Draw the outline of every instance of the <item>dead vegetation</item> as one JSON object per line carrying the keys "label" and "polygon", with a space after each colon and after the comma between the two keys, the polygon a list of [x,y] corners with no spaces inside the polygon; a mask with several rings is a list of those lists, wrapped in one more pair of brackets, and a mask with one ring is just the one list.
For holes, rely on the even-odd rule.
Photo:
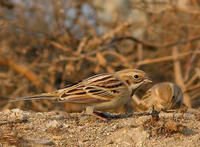
{"label": "dead vegetation", "polygon": [[159,117],[159,113],[157,111],[153,110],[153,112],[151,114],[152,118],[144,122],[143,126],[145,130],[148,130],[151,137],[153,136],[157,136],[162,135],[167,136],[177,133],[186,134],[186,131],[188,128],[180,123],[177,122],[172,119],[174,119],[173,117],[169,118],[164,118],[166,117],[161,118]]}
{"label": "dead vegetation", "polygon": [[[200,86],[199,81],[200,74],[199,69],[200,65],[199,50],[200,29],[199,28],[199,3],[197,0],[171,1],[167,0],[163,1],[139,1],[135,0],[119,1],[107,1],[99,2],[95,0],[93,1],[54,0],[50,1],[46,0],[42,2],[38,1],[3,1],[0,2],[0,68],[0,84],[1,109],[13,108],[15,107],[40,111],[45,111],[54,109],[64,109],[61,104],[55,105],[48,101],[20,102],[14,105],[6,102],[8,98],[30,95],[44,92],[48,92],[75,82],[92,75],[104,72],[112,72],[126,68],[139,68],[145,70],[152,78],[155,83],[165,81],[172,81],[178,84],[184,92],[184,102],[189,107],[199,107]],[[70,112],[75,108],[69,104],[66,104],[66,110]]]}
{"label": "dead vegetation", "polygon": [[[200,102],[200,17],[200,4],[198,0],[160,0],[156,1],[150,0],[100,0],[77,0],[44,0],[40,1],[36,0],[0,0],[0,84],[0,144],[11,146],[36,146],[90,146],[94,145],[99,146],[126,146],[130,145],[141,146],[162,146],[165,144],[169,146],[200,146],[199,138],[200,130],[200,116],[199,112]],[[122,119],[118,117],[113,118],[106,122],[100,121],[95,118],[74,113],[70,114],[58,111],[63,110],[70,112],[79,111],[79,107],[68,103],[62,104],[58,104],[53,101],[36,101],[12,103],[7,103],[7,99],[23,96],[36,94],[44,92],[49,92],[73,83],[92,75],[105,72],[112,72],[127,68],[138,68],[143,70],[148,73],[155,83],[167,81],[174,82],[181,87],[184,92],[184,103],[189,107],[195,108],[183,113],[163,113],[163,112],[144,115],[136,113],[132,116]],[[16,109],[11,110],[11,108],[18,108],[26,110],[43,111],[55,110],[51,112],[36,112],[23,111]],[[150,87],[145,87],[138,92],[139,95]]]}

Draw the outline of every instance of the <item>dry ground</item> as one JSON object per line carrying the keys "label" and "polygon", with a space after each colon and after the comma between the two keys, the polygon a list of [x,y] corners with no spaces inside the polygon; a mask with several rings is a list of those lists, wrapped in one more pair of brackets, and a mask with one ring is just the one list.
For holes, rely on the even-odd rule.
{"label": "dry ground", "polygon": [[200,146],[200,114],[199,110],[189,110],[185,113],[160,113],[158,122],[150,116],[132,116],[127,118],[113,119],[106,121],[99,120],[91,116],[87,116],[80,114],[69,114],[65,112],[33,112],[23,111],[19,109],[14,109],[10,110],[7,110],[0,112],[0,142],[2,145],[15,146],[114,146],[172,146]]}

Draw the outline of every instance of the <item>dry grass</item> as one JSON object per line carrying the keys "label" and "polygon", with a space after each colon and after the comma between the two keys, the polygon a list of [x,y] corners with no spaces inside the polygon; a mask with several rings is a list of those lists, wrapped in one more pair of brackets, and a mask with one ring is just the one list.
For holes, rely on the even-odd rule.
{"label": "dry grass", "polygon": [[[48,101],[21,102],[16,104],[8,104],[5,99],[23,96],[30,95],[42,92],[48,92],[53,90],[75,82],[92,75],[104,72],[112,72],[126,68],[139,68],[145,70],[152,78],[154,82],[169,81],[173,81],[180,85],[185,93],[184,99],[187,106],[199,107],[200,103],[200,84],[199,80],[200,74],[199,70],[200,64],[199,51],[200,29],[200,20],[199,22],[200,5],[197,0],[185,0],[182,2],[175,0],[172,2],[168,0],[156,2],[150,0],[140,1],[135,0],[119,1],[104,1],[104,5],[96,1],[51,0],[37,1],[30,0],[29,2],[23,0],[19,3],[15,3],[11,0],[9,1],[3,0],[0,4],[0,80],[1,84],[0,87],[1,109],[11,108],[15,107],[22,108],[26,108],[39,111],[46,111],[50,109],[59,109],[64,107],[55,105]],[[71,111],[69,105],[66,106],[70,109],[66,111]]]}

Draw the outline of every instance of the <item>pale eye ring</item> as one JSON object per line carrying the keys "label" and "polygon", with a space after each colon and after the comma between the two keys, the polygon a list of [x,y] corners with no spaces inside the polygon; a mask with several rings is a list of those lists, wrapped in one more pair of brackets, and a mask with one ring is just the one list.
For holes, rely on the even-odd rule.
{"label": "pale eye ring", "polygon": [[140,77],[138,75],[134,75],[134,78],[137,79]]}

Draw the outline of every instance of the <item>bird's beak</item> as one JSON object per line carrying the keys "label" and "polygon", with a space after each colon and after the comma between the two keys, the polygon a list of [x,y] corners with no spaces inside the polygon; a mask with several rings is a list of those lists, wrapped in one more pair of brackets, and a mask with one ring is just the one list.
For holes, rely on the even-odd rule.
{"label": "bird's beak", "polygon": [[148,77],[145,77],[144,80],[145,83],[152,83],[152,79]]}

